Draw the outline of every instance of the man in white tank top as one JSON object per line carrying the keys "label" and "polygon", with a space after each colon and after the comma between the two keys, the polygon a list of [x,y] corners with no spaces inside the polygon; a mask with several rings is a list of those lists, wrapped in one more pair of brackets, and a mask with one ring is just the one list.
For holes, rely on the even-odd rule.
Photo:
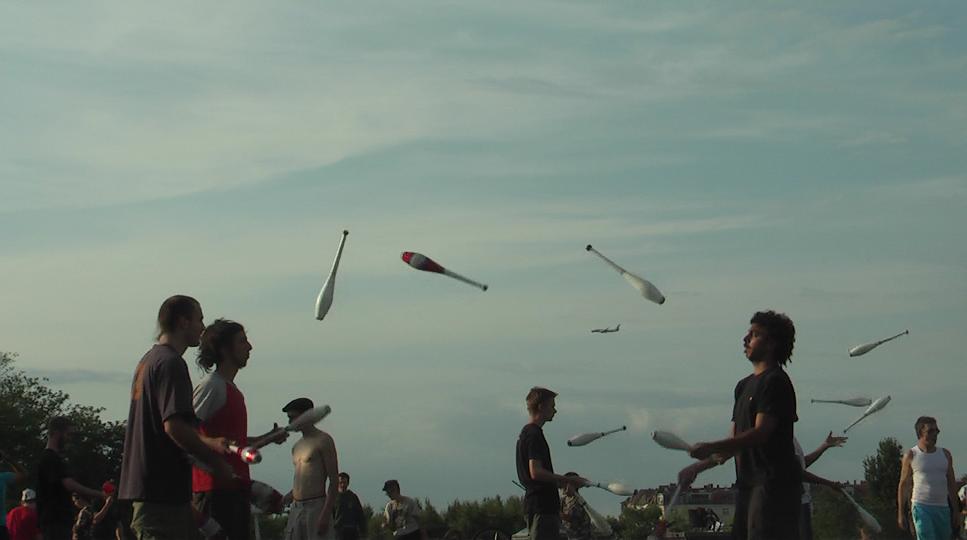
{"label": "man in white tank top", "polygon": [[918,437],[917,445],[907,451],[903,458],[897,497],[898,512],[897,519],[898,526],[902,529],[907,529],[906,508],[910,506],[917,540],[948,540],[951,536],[957,505],[956,483],[952,463],[952,457],[948,449],[936,447],[939,430],[936,419],[924,416],[917,419],[915,426]]}

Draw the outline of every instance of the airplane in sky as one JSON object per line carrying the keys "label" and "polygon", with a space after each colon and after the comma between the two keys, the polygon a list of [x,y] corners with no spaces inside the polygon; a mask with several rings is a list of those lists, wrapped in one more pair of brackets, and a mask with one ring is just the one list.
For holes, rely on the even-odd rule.
{"label": "airplane in sky", "polygon": [[603,334],[617,332],[620,330],[620,325],[619,323],[616,327],[612,328],[604,328],[594,329],[590,331],[593,333],[599,333]]}

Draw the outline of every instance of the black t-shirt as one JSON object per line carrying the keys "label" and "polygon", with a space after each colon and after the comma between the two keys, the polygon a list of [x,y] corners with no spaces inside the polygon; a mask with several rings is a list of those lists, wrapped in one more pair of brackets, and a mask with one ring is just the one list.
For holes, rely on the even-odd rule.
{"label": "black t-shirt", "polygon": [[42,454],[38,466],[37,501],[38,521],[41,525],[52,524],[71,524],[73,520],[73,507],[70,494],[63,484],[63,479],[70,477],[67,465],[61,456],[53,450],[45,449]]}
{"label": "black t-shirt", "polygon": [[186,455],[164,431],[164,421],[178,416],[191,423],[196,423],[192,402],[192,386],[186,363],[176,351],[167,345],[154,345],[139,362],[132,384],[130,409],[126,431],[119,491],[119,499],[177,504],[190,502],[192,480],[191,467]]}
{"label": "black t-shirt", "polygon": [[560,511],[560,499],[556,482],[541,482],[531,479],[529,469],[529,460],[539,460],[545,469],[553,473],[553,467],[549,447],[540,426],[533,424],[526,424],[520,433],[516,449],[516,459],[518,478],[521,484],[525,487],[524,510],[528,515],[551,514],[557,515]]}
{"label": "black t-shirt", "polygon": [[802,470],[794,449],[793,436],[793,425],[797,420],[795,391],[791,381],[784,370],[777,366],[757,375],[753,374],[739,381],[735,389],[735,403],[732,417],[737,435],[754,428],[756,415],[762,413],[772,416],[777,422],[775,430],[763,444],[743,449],[736,457],[736,482],[738,487],[745,488],[763,484],[801,486]]}
{"label": "black t-shirt", "polygon": [[344,492],[337,492],[333,507],[333,522],[336,529],[342,529],[347,528],[361,530],[364,525],[365,517],[363,513],[362,506],[357,495],[351,489]]}

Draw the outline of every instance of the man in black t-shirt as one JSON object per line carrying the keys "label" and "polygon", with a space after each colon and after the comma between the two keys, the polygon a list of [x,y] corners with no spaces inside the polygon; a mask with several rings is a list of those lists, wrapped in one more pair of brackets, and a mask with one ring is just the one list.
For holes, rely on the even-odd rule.
{"label": "man in black t-shirt", "polygon": [[333,507],[333,526],[338,536],[338,540],[358,540],[366,525],[366,518],[358,496],[349,488],[350,476],[347,472],[342,471],[338,473],[337,492]]}
{"label": "man in black t-shirt", "polygon": [[549,448],[541,427],[547,422],[552,421],[556,413],[555,402],[556,393],[545,388],[533,387],[525,398],[530,420],[521,430],[516,447],[516,465],[519,482],[525,487],[524,507],[530,540],[558,540],[560,532],[560,510],[561,504],[557,488],[571,483],[577,487],[586,485],[589,481],[579,476],[563,476],[554,473]]}
{"label": "man in black t-shirt", "polygon": [[45,540],[70,540],[74,516],[71,492],[94,498],[105,498],[105,493],[81,485],[73,478],[61,453],[70,439],[73,429],[71,422],[66,416],[55,416],[49,420],[47,428],[47,445],[41,456],[37,471],[37,498],[38,524]]}
{"label": "man in black t-shirt", "polygon": [[767,311],[756,313],[752,318],[750,327],[743,341],[745,357],[753,364],[753,373],[738,382],[735,388],[731,435],[728,439],[695,444],[690,454],[699,461],[683,469],[679,475],[680,485],[690,485],[698,473],[735,456],[737,497],[732,537],[741,540],[797,540],[799,536],[798,522],[803,473],[793,444],[793,426],[797,419],[795,390],[783,367],[790,359],[795,339],[795,330],[792,321],[784,314]]}

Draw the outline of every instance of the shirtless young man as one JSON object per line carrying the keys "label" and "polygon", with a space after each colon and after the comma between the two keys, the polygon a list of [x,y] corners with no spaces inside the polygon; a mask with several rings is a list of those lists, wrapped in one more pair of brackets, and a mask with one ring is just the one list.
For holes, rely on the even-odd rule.
{"label": "shirtless young man", "polygon": [[[338,481],[338,466],[336,448],[332,437],[311,424],[301,430],[302,437],[293,446],[292,455],[295,471],[292,491],[285,496],[285,503],[292,502],[286,529],[286,540],[333,540],[335,536],[331,524],[331,519]],[[288,416],[290,422],[306,411],[312,409],[314,405],[309,398],[297,398],[286,405],[283,410]]]}

